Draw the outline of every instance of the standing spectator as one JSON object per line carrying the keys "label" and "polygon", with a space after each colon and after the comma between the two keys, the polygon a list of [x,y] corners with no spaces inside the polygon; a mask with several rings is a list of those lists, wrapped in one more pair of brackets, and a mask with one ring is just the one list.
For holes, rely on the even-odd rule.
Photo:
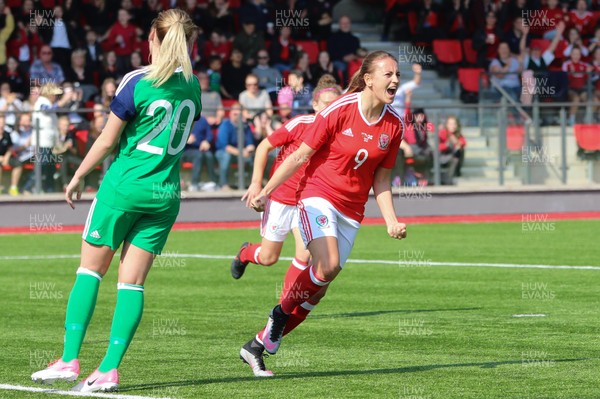
{"label": "standing spectator", "polygon": [[466,140],[461,132],[461,127],[458,118],[454,116],[449,116],[446,121],[445,127],[439,130],[439,141],[440,161],[441,165],[447,167],[447,171],[442,175],[442,184],[450,185],[454,184],[453,177],[461,177],[461,169],[465,154]]}
{"label": "standing spectator", "polygon": [[245,121],[248,122],[252,121],[256,115],[265,111],[269,117],[273,115],[272,104],[270,98],[266,90],[261,90],[259,87],[258,77],[251,73],[246,76],[245,84],[246,90],[241,93],[239,97],[239,102],[243,109],[242,113]]}
{"label": "standing spectator", "polygon": [[257,59],[257,66],[251,72],[258,77],[259,85],[260,88],[266,90],[271,97],[272,103],[276,97],[276,91],[281,86],[282,80],[282,76],[278,69],[269,66],[269,54],[264,48],[258,52]]}
{"label": "standing spectator", "polygon": [[[243,155],[244,164],[252,166],[252,158],[255,148],[253,136],[252,132],[249,126],[241,120],[241,107],[239,103],[233,105],[228,118],[224,119],[219,127],[216,144],[216,157],[219,163],[219,185],[222,191],[229,191],[228,178],[231,160],[238,157],[239,154],[237,133],[238,123],[242,122],[244,131]],[[238,165],[239,173],[242,173],[243,165]]]}
{"label": "standing spectator", "polygon": [[347,64],[356,58],[356,52],[360,46],[360,39],[351,33],[351,22],[350,18],[346,16],[339,17],[339,30],[331,35],[328,40],[328,50],[336,68],[341,71],[344,77],[344,80],[348,80],[347,71]]}
{"label": "standing spectator", "polygon": [[58,117],[58,140],[56,145],[53,150],[53,154],[57,156],[57,160],[60,165],[60,173],[63,191],[65,189],[73,175],[72,171],[74,172],[81,163],[83,154],[79,154],[79,153],[74,130],[70,128],[70,123],[69,118],[65,116]]}
{"label": "standing spectator", "polygon": [[568,30],[567,37],[567,41],[568,45],[565,48],[563,52],[564,57],[570,57],[571,52],[574,47],[578,47],[580,50],[583,57],[587,57],[589,55],[589,51],[587,47],[583,43],[582,39],[577,29],[573,27]]}
{"label": "standing spectator", "polygon": [[50,46],[44,44],[40,51],[40,57],[38,60],[34,61],[29,70],[30,79],[41,85],[48,83],[61,84],[65,79],[64,73],[62,67],[58,64],[53,62],[53,52]]}
{"label": "standing spectator", "polygon": [[416,34],[420,40],[429,43],[436,39],[440,36],[440,29],[441,25],[440,20],[440,14],[432,0],[423,0],[416,12],[417,18]]}
{"label": "standing spectator", "polygon": [[7,49],[6,44],[15,27],[14,18],[9,7],[3,6],[3,2],[0,4],[2,12],[0,15],[6,17],[4,18],[5,22],[4,25],[0,30],[0,66],[5,65],[7,57]]}
{"label": "standing spectator", "polygon": [[[2,169],[10,164],[10,159],[11,159],[13,143],[11,137],[10,130],[5,128],[5,119],[3,115],[0,115],[0,184],[1,184],[2,180]],[[0,195],[5,188],[0,185]]]}
{"label": "standing spectator", "polygon": [[130,57],[132,52],[134,51],[138,44],[137,36],[142,34],[142,30],[136,27],[130,23],[131,16],[127,10],[120,9],[118,13],[118,20],[110,29],[108,33],[103,37],[107,42],[107,46],[110,50],[114,51],[117,57],[117,72],[124,74],[130,70]]}
{"label": "standing spectator", "polygon": [[45,21],[45,29],[40,30],[40,34],[45,42],[49,44],[52,49],[54,55],[54,59],[61,67],[65,72],[69,65],[71,57],[71,51],[75,44],[75,36],[70,25],[65,22],[63,18],[63,7],[59,5],[56,5],[53,10],[52,19]]}
{"label": "standing spectator", "polygon": [[573,27],[578,31],[580,35],[586,37],[590,36],[594,33],[595,21],[594,15],[588,11],[588,6],[586,0],[577,0],[576,5],[576,10],[571,10],[568,14],[569,20]]}
{"label": "standing spectator", "polygon": [[330,58],[329,52],[325,51],[321,51],[318,56],[318,61],[314,64],[310,65],[311,76],[312,78],[310,81],[311,85],[315,86],[321,77],[326,74],[332,75],[336,81],[337,85],[341,84],[341,82],[338,69],[334,65]]}
{"label": "standing spectator", "polygon": [[18,94],[21,98],[25,98],[28,93],[29,87],[29,83],[26,78],[26,74],[20,69],[18,61],[15,57],[12,56],[8,58],[6,65],[0,68],[0,82],[8,82],[12,91]]}
{"label": "standing spectator", "polygon": [[[215,188],[217,179],[214,167],[215,159],[212,150],[213,135],[212,130],[206,118],[203,115],[194,125],[181,158],[181,162],[192,162],[192,176],[189,191],[198,191],[201,187],[211,189]],[[203,164],[206,164],[210,185],[200,183],[202,168]]]}
{"label": "standing spectator", "polygon": [[487,68],[491,61],[497,57],[498,53],[498,47],[500,43],[501,31],[497,26],[497,18],[495,12],[487,12],[485,20],[485,26],[474,34],[472,45],[473,49],[477,51],[478,57],[478,64],[480,67]]}
{"label": "standing spectator", "polygon": [[423,108],[417,108],[410,112],[412,90],[407,90],[405,97],[405,124],[406,130],[403,137],[404,141],[408,144],[408,148],[404,148],[404,157],[414,159],[413,169],[410,170],[403,176],[409,185],[415,185],[417,179],[419,179],[414,172],[420,173],[420,180],[427,182],[430,180],[430,171],[433,164],[433,150],[429,144],[428,139],[429,132],[434,133]]}
{"label": "standing spectator", "polygon": [[281,72],[288,71],[293,68],[293,65],[297,55],[298,50],[291,36],[291,27],[282,27],[276,39],[272,43],[270,47],[270,58],[275,68],[276,68]]}
{"label": "standing spectator", "polygon": [[98,41],[98,37],[96,32],[92,30],[86,31],[86,42],[85,46],[86,54],[86,65],[87,65],[94,70],[98,70],[102,67],[103,54],[103,50],[101,46]]}
{"label": "standing spectator", "polygon": [[278,103],[281,107],[282,104],[289,104],[292,108],[291,117],[301,114],[309,113],[312,99],[312,89],[309,84],[305,84],[302,72],[297,70],[292,70],[288,77],[288,85],[279,91],[278,98]]}
{"label": "standing spectator", "polygon": [[246,65],[251,67],[256,64],[256,58],[258,51],[266,47],[262,31],[256,31],[256,21],[247,18],[242,21],[242,29],[236,36],[233,42],[233,48],[239,50],[243,56],[242,62]]}
{"label": "standing spectator", "polygon": [[65,71],[65,80],[79,86],[83,92],[83,101],[86,101],[97,93],[97,89],[94,81],[92,69],[86,65],[86,54],[84,49],[77,49],[71,53],[71,62],[69,66]]}
{"label": "standing spectator", "polygon": [[582,61],[582,52],[580,48],[575,45],[572,49],[569,60],[563,63],[562,68],[563,71],[568,73],[569,90],[568,92],[569,100],[571,104],[569,116],[569,125],[574,125],[576,121],[577,110],[580,103],[586,102],[588,98],[587,85],[589,74],[593,70],[592,66]]}
{"label": "standing spectator", "polygon": [[212,30],[219,30],[228,39],[232,37],[234,33],[234,21],[233,16],[229,7],[229,0],[211,0],[208,9],[210,21],[209,23]]}
{"label": "standing spectator", "polygon": [[8,129],[12,131],[12,130],[16,124],[17,118],[15,112],[21,112],[23,109],[23,105],[22,101],[18,97],[16,92],[12,92],[10,84],[7,82],[3,82],[5,83],[0,84],[0,110],[5,118],[5,124]]}
{"label": "standing spectator", "polygon": [[199,72],[197,76],[200,82],[201,90],[202,116],[206,118],[209,125],[213,128],[218,127],[223,119],[224,113],[221,96],[218,91],[213,91],[210,86],[208,73],[204,72]]}
{"label": "standing spectator", "polygon": [[14,129],[11,135],[11,140],[13,144],[13,149],[15,156],[11,157],[10,164],[13,168],[11,172],[11,185],[9,191],[10,196],[15,196],[19,194],[19,184],[23,169],[23,165],[31,160],[34,155],[34,149],[31,143],[32,130],[31,121],[31,114],[27,113],[22,113],[19,117],[18,127]]}
{"label": "standing spectator", "polygon": [[229,62],[224,65],[222,69],[221,84],[221,93],[224,98],[233,99],[238,99],[240,94],[245,89],[245,78],[248,73],[250,73],[250,68],[242,62],[243,56],[239,49],[234,48],[232,51]]}
{"label": "standing spectator", "polygon": [[[521,89],[521,85],[519,76],[522,71],[522,66],[521,61],[512,55],[509,47],[506,42],[501,42],[498,48],[498,57],[491,62],[489,70],[492,75],[492,79],[495,79],[504,90],[516,101],[520,101]],[[499,92],[497,96],[501,96]]]}
{"label": "standing spectator", "polygon": [[309,0],[306,4],[307,17],[309,22],[309,31],[311,39],[316,41],[327,40],[331,33],[331,29],[333,20],[333,10],[334,2],[326,0]]}

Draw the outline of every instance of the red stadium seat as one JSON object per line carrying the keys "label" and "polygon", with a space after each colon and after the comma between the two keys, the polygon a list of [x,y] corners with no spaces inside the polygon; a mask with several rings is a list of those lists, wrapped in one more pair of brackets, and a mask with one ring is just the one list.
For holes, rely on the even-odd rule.
{"label": "red stadium seat", "polygon": [[229,117],[229,114],[230,108],[239,100],[235,99],[222,99],[222,104],[224,108],[225,112],[225,117]]}
{"label": "red stadium seat", "polygon": [[575,124],[574,127],[575,138],[577,143],[579,147],[585,151],[591,152],[600,151],[600,125],[596,124]]}
{"label": "red stadium seat", "polygon": [[521,152],[524,142],[525,134],[525,130],[524,126],[507,126],[506,136],[507,150],[515,152]]}
{"label": "red stadium seat", "polygon": [[472,39],[467,39],[462,41],[464,56],[466,61],[470,64],[477,64],[477,57],[478,57],[477,53],[472,47]]}
{"label": "red stadium seat", "polygon": [[464,90],[470,92],[479,93],[480,87],[481,77],[483,76],[484,84],[487,80],[487,76],[482,74],[486,71],[482,68],[458,68],[458,78],[459,82]]}
{"label": "red stadium seat", "polygon": [[433,40],[433,52],[436,56],[439,62],[446,64],[456,64],[462,62],[463,57],[462,54],[462,48],[460,40]]}
{"label": "red stadium seat", "polygon": [[302,51],[303,51],[308,54],[310,64],[315,63],[316,63],[318,59],[319,49],[318,43],[314,41],[308,40],[299,40],[301,41],[296,41],[296,45],[300,48],[301,46]]}
{"label": "red stadium seat", "polygon": [[76,144],[79,154],[86,154],[87,145],[88,141],[88,130],[79,130],[75,132],[75,138]]}

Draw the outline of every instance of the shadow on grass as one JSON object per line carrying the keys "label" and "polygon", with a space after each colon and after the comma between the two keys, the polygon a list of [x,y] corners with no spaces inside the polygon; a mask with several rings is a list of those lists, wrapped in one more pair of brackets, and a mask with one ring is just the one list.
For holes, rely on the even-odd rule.
{"label": "shadow on grass", "polygon": [[437,312],[466,311],[479,310],[484,309],[481,307],[476,307],[472,308],[457,308],[435,309],[411,309],[389,310],[384,310],[364,312],[343,313],[323,314],[310,315],[310,319],[335,318],[341,318],[362,317],[375,316],[387,314],[402,313],[420,313]]}
{"label": "shadow on grass", "polygon": [[[428,371],[439,369],[466,367],[477,367],[487,369],[494,368],[504,365],[514,365],[523,364],[523,359],[492,362],[473,363],[439,364],[378,369],[360,370],[340,370],[317,372],[281,373],[276,375],[275,379],[270,379],[258,378],[250,376],[246,377],[230,377],[189,380],[147,384],[143,384],[120,387],[120,392],[158,389],[170,387],[179,387],[205,385],[219,383],[231,383],[257,381],[280,380],[285,379],[312,378],[361,375],[370,375],[393,374],[412,373]],[[576,358],[574,359],[560,359],[550,360],[554,363],[562,363],[592,360],[594,358]]]}

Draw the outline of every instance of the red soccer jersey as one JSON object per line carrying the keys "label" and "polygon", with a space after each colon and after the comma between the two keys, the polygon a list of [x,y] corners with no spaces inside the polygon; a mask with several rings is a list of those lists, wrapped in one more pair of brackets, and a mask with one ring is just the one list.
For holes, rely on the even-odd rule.
{"label": "red soccer jersey", "polygon": [[[267,139],[271,145],[281,148],[271,169],[271,177],[284,160],[292,153],[298,149],[303,140],[303,136],[306,132],[310,132],[310,128],[315,120],[315,115],[301,115],[292,119],[274,132]],[[300,180],[304,173],[306,164],[291,177],[285,181],[275,190],[271,193],[270,198],[280,203],[288,205],[296,205],[297,191]]]}
{"label": "red soccer jersey", "polygon": [[584,62],[579,62],[575,63],[569,60],[564,63],[562,67],[563,71],[568,73],[569,88],[579,90],[585,89],[588,77],[587,71],[589,66],[590,65]]}
{"label": "red soccer jersey", "polygon": [[305,135],[303,141],[316,151],[309,162],[299,186],[300,198],[321,197],[331,202],[336,209],[348,217],[361,222],[370,189],[374,181],[374,174],[377,168],[393,168],[403,134],[403,122],[398,113],[389,105],[385,105],[382,114],[377,122],[368,124],[361,111],[361,92],[346,95],[336,100],[316,116],[311,132]]}
{"label": "red soccer jersey", "polygon": [[595,24],[594,17],[592,13],[588,11],[584,12],[582,16],[578,15],[577,11],[569,11],[569,17],[571,25],[575,27],[579,31],[582,36],[585,36],[593,34]]}

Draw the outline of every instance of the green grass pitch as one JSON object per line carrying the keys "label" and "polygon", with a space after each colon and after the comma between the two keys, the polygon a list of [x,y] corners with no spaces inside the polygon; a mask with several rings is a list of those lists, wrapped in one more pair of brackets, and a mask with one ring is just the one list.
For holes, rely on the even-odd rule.
{"label": "green grass pitch", "polygon": [[[600,398],[600,351],[600,270],[440,266],[438,262],[600,266],[600,221],[544,221],[537,228],[517,223],[410,225],[408,239],[400,242],[388,238],[384,226],[362,226],[351,259],[393,261],[389,263],[348,263],[319,306],[304,324],[284,339],[279,353],[265,360],[277,376],[272,379],[256,379],[238,357],[240,347],[265,323],[269,310],[274,306],[289,262],[284,260],[269,268],[250,265],[241,281],[230,278],[229,260],[176,257],[183,254],[234,255],[243,241],[259,240],[258,230],[173,231],[163,256],[157,259],[146,283],[145,310],[141,324],[120,369],[122,395],[179,398],[310,398],[364,398],[431,399],[462,398]],[[58,259],[50,255],[79,254],[80,238],[75,234],[1,236],[0,281],[0,335],[2,339],[0,384],[40,387],[30,382],[30,374],[61,354],[65,308],[79,258]],[[89,328],[80,357],[83,377],[97,367],[106,349],[116,294],[117,261],[102,283],[95,313]],[[58,395],[0,390],[0,398],[52,398]],[[5,256],[50,256],[44,259],[9,259]],[[283,256],[290,256],[293,245],[285,245]],[[546,317],[512,317],[521,314],[542,314]],[[70,384],[55,384],[56,389],[69,389]]]}

